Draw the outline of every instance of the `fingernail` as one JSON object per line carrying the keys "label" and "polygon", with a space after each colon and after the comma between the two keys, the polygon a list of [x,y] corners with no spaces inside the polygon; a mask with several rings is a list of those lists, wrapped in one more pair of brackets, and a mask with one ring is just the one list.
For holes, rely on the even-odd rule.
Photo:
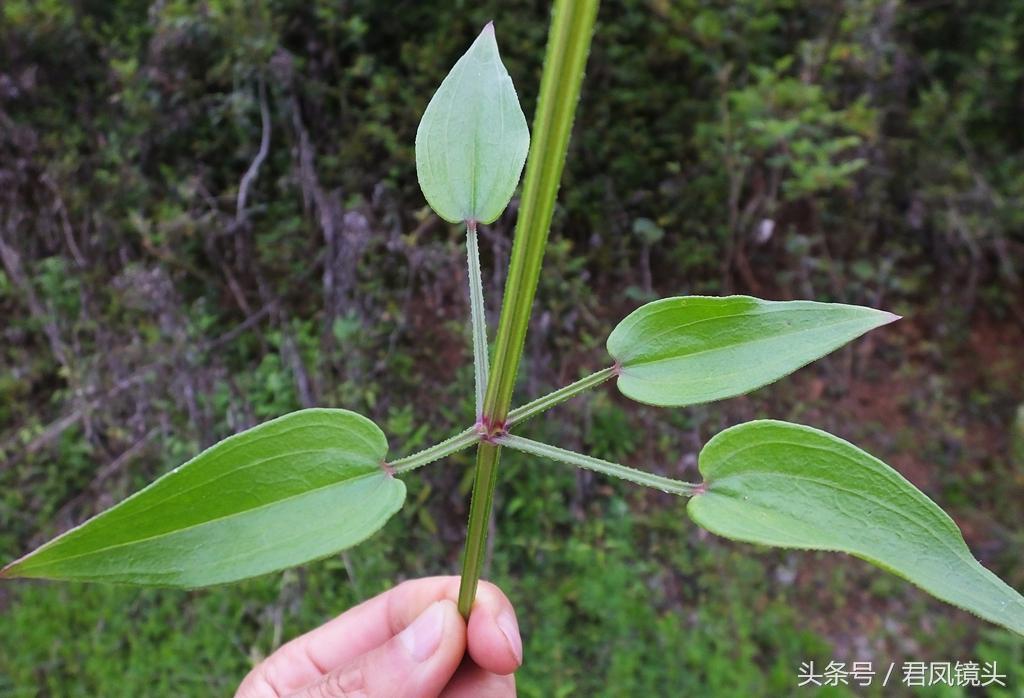
{"label": "fingernail", "polygon": [[496,622],[503,635],[504,635],[513,654],[518,664],[522,665],[523,654],[522,642],[516,619],[509,611],[503,611],[497,617]]}
{"label": "fingernail", "polygon": [[424,661],[434,654],[438,647],[442,636],[444,624],[444,612],[440,602],[435,602],[430,606],[411,624],[400,633],[398,638],[415,661],[420,662]]}

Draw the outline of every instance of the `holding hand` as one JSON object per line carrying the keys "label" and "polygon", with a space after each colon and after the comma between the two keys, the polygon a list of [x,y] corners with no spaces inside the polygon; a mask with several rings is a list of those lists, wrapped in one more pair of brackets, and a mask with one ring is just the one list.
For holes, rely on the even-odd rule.
{"label": "holding hand", "polygon": [[312,631],[285,644],[248,674],[236,693],[236,698],[304,698],[451,697],[506,697],[515,695],[514,671],[522,664],[522,646],[515,613],[507,597],[493,584],[481,581],[467,626],[455,607],[460,578],[453,576],[410,580],[369,600]]}

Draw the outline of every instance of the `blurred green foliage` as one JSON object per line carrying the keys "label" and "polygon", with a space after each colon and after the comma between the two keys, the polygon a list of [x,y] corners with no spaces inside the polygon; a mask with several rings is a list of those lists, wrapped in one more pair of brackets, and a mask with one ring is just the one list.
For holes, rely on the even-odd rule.
{"label": "blurred green foliage", "polygon": [[[415,127],[434,87],[486,21],[494,19],[503,56],[528,114],[532,114],[548,17],[545,3],[240,0],[5,1],[0,8],[0,557],[7,559],[112,503],[224,435],[306,404],[345,406],[383,424],[395,451],[407,453],[468,423],[473,413],[461,233],[430,215],[416,185],[412,153]],[[1024,262],[1023,6],[1017,1],[921,0],[609,0],[603,4],[521,376],[524,400],[600,366],[607,330],[641,300],[670,294],[742,292],[886,306],[908,321],[750,398],[682,411],[632,407],[603,390],[526,427],[556,443],[686,478],[701,443],[723,426],[755,416],[797,419],[848,437],[892,463],[953,513],[979,558],[1020,589],[1024,479],[1019,420],[1024,393],[1022,274]],[[519,608],[527,655],[519,683],[523,695],[628,694],[785,695],[794,691],[800,661],[998,660],[1020,696],[1022,644],[857,562],[833,556],[761,551],[717,541],[690,527],[677,501],[510,454],[503,458],[491,576]],[[239,586],[187,593],[24,583],[0,585],[0,695],[204,695],[229,693],[251,664],[283,641],[406,577],[458,571],[472,461],[462,453],[410,480],[409,506],[376,539],[345,556]],[[483,232],[486,298],[494,320],[510,247],[512,213]],[[266,113],[270,143],[260,160]]]}

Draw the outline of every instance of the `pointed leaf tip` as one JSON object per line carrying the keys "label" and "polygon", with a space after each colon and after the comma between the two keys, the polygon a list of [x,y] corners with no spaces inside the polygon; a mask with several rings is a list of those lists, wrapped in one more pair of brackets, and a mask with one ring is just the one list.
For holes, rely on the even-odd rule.
{"label": "pointed leaf tip", "polygon": [[398,509],[405,499],[405,483],[386,474],[380,465],[388,450],[385,436],[373,422],[355,413],[338,409],[307,409],[267,422],[220,442],[131,497],[5,567],[0,575],[191,588],[234,581],[271,572],[318,559],[359,543],[377,531]]}
{"label": "pointed leaf tip", "polygon": [[681,406],[703,403],[744,394],[775,381],[847,343],[870,330],[900,319],[894,314],[866,307],[807,301],[766,301],[747,296],[710,297],[689,296],[663,299],[642,306],[621,321],[608,338],[607,349],[620,367],[617,384],[620,392],[637,401],[658,406]]}

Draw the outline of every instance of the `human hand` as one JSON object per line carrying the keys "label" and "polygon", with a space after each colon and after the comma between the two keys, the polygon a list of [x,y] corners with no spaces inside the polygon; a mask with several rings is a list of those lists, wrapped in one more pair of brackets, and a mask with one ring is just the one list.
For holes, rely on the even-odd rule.
{"label": "human hand", "polygon": [[467,626],[455,606],[460,579],[454,576],[410,580],[353,608],[320,627],[283,645],[245,677],[234,698],[325,698],[460,697],[501,698],[515,695],[514,671],[522,664],[522,647],[516,616],[508,598],[493,584],[481,581]]}

